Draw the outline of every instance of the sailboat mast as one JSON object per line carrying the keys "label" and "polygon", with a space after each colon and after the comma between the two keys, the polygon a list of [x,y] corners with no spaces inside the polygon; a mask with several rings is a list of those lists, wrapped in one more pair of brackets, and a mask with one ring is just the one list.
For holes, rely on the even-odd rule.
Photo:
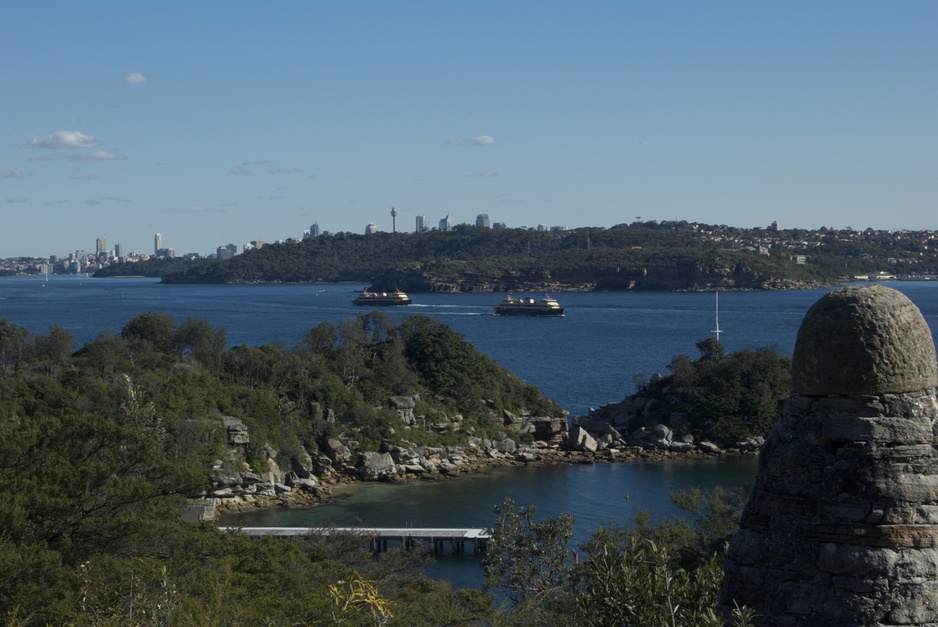
{"label": "sailboat mast", "polygon": [[718,343],[720,339],[720,333],[722,333],[719,326],[719,293],[717,289],[715,292],[715,329],[711,332],[714,333]]}

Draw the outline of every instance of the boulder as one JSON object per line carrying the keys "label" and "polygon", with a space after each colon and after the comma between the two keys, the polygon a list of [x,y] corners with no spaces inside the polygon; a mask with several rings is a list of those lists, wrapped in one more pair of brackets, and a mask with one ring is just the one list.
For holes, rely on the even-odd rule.
{"label": "boulder", "polygon": [[221,419],[223,425],[226,430],[229,445],[242,445],[250,442],[247,426],[239,419],[224,415]]}
{"label": "boulder", "polygon": [[326,443],[326,449],[325,453],[334,465],[341,466],[345,465],[351,460],[351,453],[350,449],[334,438],[329,438]]}
{"label": "boulder", "polygon": [[568,445],[574,450],[590,452],[595,452],[598,448],[596,440],[581,426],[576,425],[569,431],[568,438]]}
{"label": "boulder", "polygon": [[363,459],[363,463],[358,468],[359,477],[365,480],[385,479],[390,476],[396,473],[396,466],[390,454],[384,453],[367,452],[362,455]]}

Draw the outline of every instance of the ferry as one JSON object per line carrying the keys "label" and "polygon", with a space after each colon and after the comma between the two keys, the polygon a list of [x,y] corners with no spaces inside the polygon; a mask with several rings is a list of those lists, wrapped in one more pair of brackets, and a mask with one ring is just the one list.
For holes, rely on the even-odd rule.
{"label": "ferry", "polygon": [[384,292],[372,292],[365,288],[352,302],[356,305],[367,306],[385,306],[408,305],[412,303],[411,298],[405,293],[399,290],[390,293]]}
{"label": "ferry", "polygon": [[495,306],[495,315],[502,315],[545,316],[562,316],[564,311],[563,307],[553,298],[546,295],[540,299],[528,297],[516,298],[510,294]]}

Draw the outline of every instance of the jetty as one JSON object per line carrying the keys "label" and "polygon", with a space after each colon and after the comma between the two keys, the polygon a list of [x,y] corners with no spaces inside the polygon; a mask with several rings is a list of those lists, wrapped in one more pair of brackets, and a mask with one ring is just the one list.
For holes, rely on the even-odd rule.
{"label": "jetty", "polygon": [[492,534],[486,528],[410,528],[326,527],[219,527],[222,531],[241,533],[252,536],[297,537],[315,535],[324,536],[344,534],[356,535],[368,539],[370,549],[375,552],[382,552],[387,550],[389,542],[398,544],[407,550],[426,543],[434,554],[440,555],[445,552],[445,548],[448,544],[453,555],[465,553],[468,544],[473,554],[483,553]]}

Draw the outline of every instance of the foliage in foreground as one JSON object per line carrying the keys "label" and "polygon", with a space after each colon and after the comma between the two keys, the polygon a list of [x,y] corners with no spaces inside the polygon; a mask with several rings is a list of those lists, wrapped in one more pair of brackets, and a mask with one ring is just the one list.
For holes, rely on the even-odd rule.
{"label": "foliage in foreground", "polygon": [[498,591],[507,601],[507,616],[513,625],[665,626],[749,626],[754,616],[744,608],[738,608],[731,617],[720,617],[716,612],[725,547],[737,527],[745,492],[719,489],[708,493],[692,490],[674,495],[671,499],[694,518],[677,518],[653,526],[647,514],[638,514],[630,528],[599,529],[575,552],[568,547],[573,535],[573,518],[567,514],[536,521],[534,507],[516,508],[510,499],[495,508],[496,522],[490,548],[485,555],[486,589]]}

